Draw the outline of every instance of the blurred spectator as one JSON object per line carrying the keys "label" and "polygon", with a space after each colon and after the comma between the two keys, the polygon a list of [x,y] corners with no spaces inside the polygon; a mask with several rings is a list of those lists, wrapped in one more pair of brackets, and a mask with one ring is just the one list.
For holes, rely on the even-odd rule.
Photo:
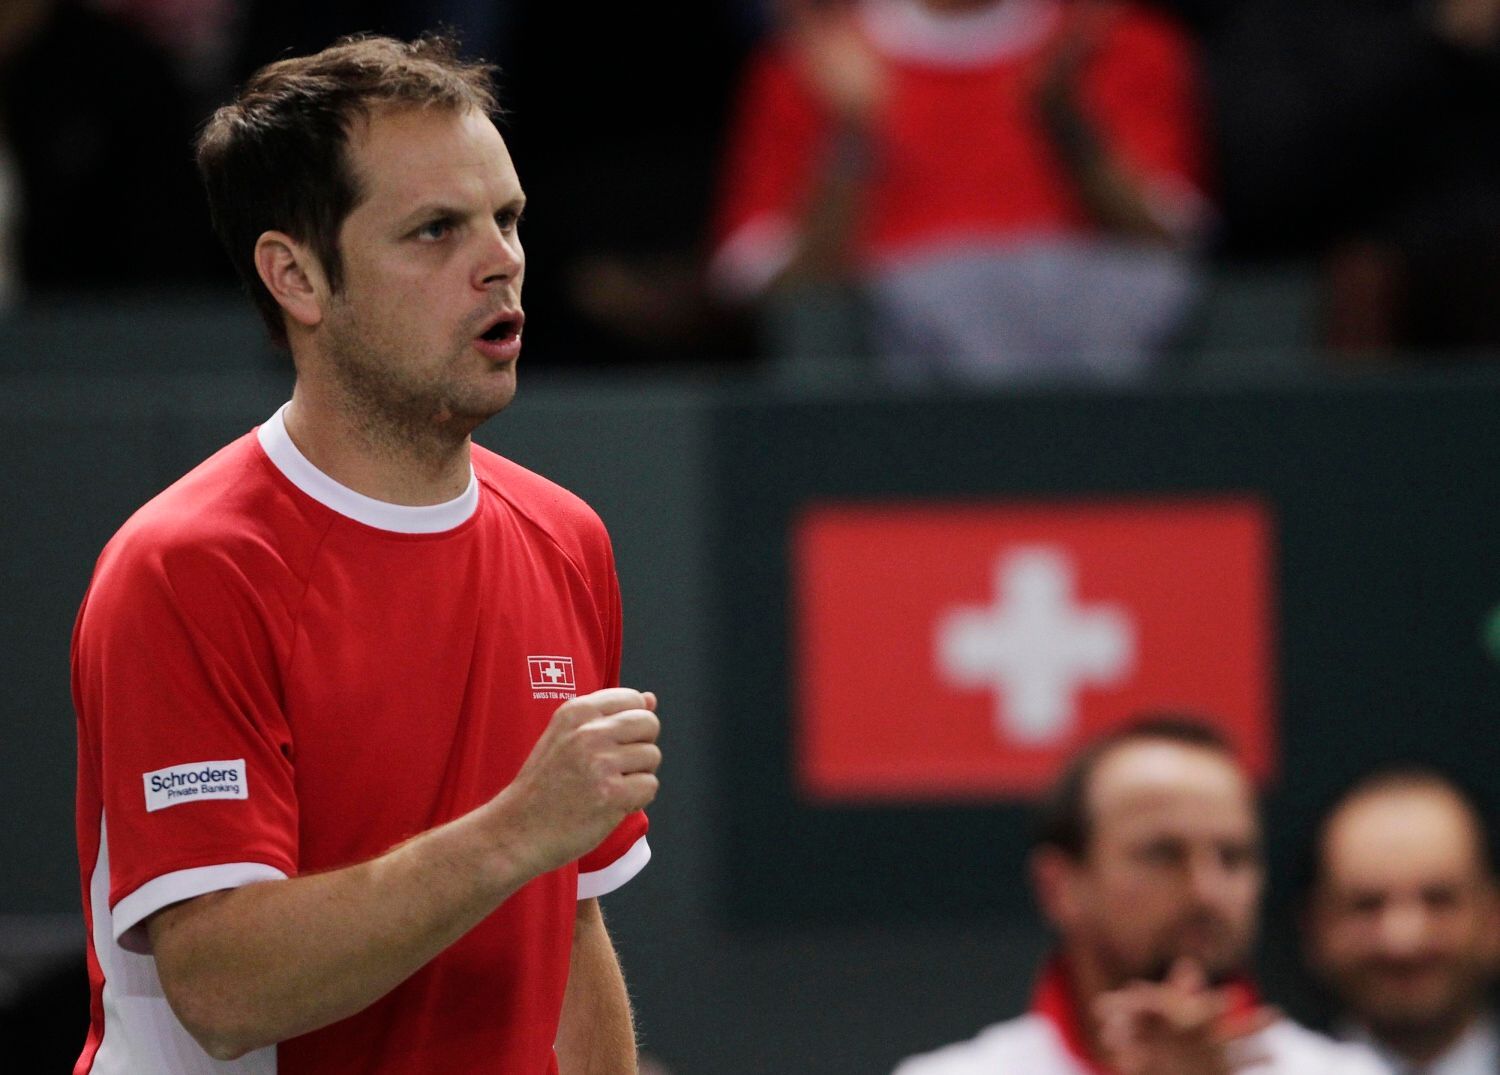
{"label": "blurred spectator", "polygon": [[784,32],[751,60],[727,156],[714,280],[725,296],[749,302],[802,288],[813,304],[828,294],[829,281],[855,284],[864,304],[855,319],[894,380],[988,383],[1035,379],[1121,380],[1141,374],[1182,311],[1194,278],[1190,250],[1211,216],[1203,191],[1197,75],[1185,39],[1169,20],[1129,4],[1095,0],[786,0]]}
{"label": "blurred spectator", "polygon": [[22,283],[29,292],[137,289],[159,284],[200,284],[205,280],[229,281],[229,268],[210,233],[192,165],[193,114],[167,59],[128,27],[83,5],[65,0],[6,0],[0,7],[0,124],[19,177],[19,242]]}
{"label": "blurred spectator", "polygon": [[1431,770],[1405,769],[1382,773],[1355,784],[1336,804],[1319,829],[1315,881],[1307,919],[1308,961],[1336,998],[1348,1036],[1373,1043],[1395,1075],[1490,1075],[1500,1070],[1500,1028],[1488,992],[1496,980],[1500,937],[1500,901],[1483,820],[1475,804],[1454,784]]}
{"label": "blurred spectator", "polygon": [[532,368],[657,366],[743,358],[744,341],[707,300],[702,274],[720,137],[736,68],[745,48],[734,8],[724,0],[672,5],[602,5],[590,9],[586,28],[580,28],[577,8],[541,0],[528,0],[517,25],[524,47],[506,70],[507,137],[527,168],[528,209],[523,229],[529,249],[541,251],[527,277],[527,351]]}
{"label": "blurred spectator", "polygon": [[1264,1075],[1372,1075],[1380,1070],[1373,1057],[1359,1047],[1336,1044],[1260,1007],[1245,971],[1264,879],[1254,790],[1243,768],[1219,734],[1193,722],[1156,718],[1104,736],[1075,757],[1042,806],[1030,871],[1042,912],[1055,932],[1058,952],[1043,972],[1031,1013],[989,1028],[969,1041],[904,1061],[896,1075],[984,1075],[998,1071],[1039,1075],[1227,1075],[1255,1056]]}
{"label": "blurred spectator", "polygon": [[136,28],[160,50],[172,58],[177,75],[199,100],[196,111],[208,115],[228,94],[240,0],[94,0],[95,7]]}
{"label": "blurred spectator", "polygon": [[1157,0],[1196,27],[1204,44],[1220,160],[1225,254],[1238,263],[1304,258],[1320,265],[1324,340],[1344,354],[1378,356],[1417,352],[1433,357],[1495,356],[1500,345],[1500,92],[1500,0]]}

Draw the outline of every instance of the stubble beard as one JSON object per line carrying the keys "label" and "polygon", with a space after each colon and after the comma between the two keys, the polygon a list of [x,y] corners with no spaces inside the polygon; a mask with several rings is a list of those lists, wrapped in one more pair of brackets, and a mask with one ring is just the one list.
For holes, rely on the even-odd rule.
{"label": "stubble beard", "polygon": [[1119,986],[1133,980],[1163,982],[1179,959],[1188,958],[1197,963],[1211,986],[1221,985],[1242,971],[1249,951],[1239,951],[1239,946],[1248,949],[1248,941],[1242,946],[1231,943],[1226,926],[1223,943],[1210,953],[1184,951],[1176,941],[1176,929],[1165,931],[1146,953],[1127,954],[1116,945],[1107,945],[1105,961],[1112,977]]}
{"label": "stubble beard", "polygon": [[[464,446],[474,430],[509,403],[509,395],[500,401],[468,398],[440,376],[425,380],[411,373],[410,349],[377,333],[363,332],[346,313],[327,335],[324,350],[347,417],[375,450],[388,455],[439,462]],[[456,365],[461,349],[457,346],[439,369],[445,371]]]}
{"label": "stubble beard", "polygon": [[[1447,1045],[1461,1033],[1484,1005],[1484,975],[1480,968],[1453,970],[1454,977],[1462,980],[1451,981],[1443,996],[1420,1006],[1404,1005],[1369,998],[1350,1006],[1365,1009],[1355,1013],[1379,1039],[1399,1046],[1404,1053],[1419,1053]],[[1352,998],[1360,991],[1356,986],[1345,986],[1343,991]]]}

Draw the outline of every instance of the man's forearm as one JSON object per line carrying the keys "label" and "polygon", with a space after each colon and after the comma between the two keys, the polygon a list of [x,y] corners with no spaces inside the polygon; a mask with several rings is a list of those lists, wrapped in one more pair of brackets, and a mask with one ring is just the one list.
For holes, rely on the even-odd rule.
{"label": "man's forearm", "polygon": [[201,896],[161,910],[147,922],[162,987],[179,1020],[210,1055],[226,1059],[318,1028],[365,1009],[458,939],[530,879],[575,860],[602,841],[631,812],[642,808],[655,796],[660,756],[654,694],[609,687],[565,702],[556,711],[514,780],[492,800],[453,821],[422,834],[369,862],[330,872]]}
{"label": "man's forearm", "polygon": [[579,903],[569,975],[559,1027],[556,1050],[562,1075],[636,1075],[637,1053],[633,1021],[623,975],[596,900],[586,900]]}
{"label": "man's forearm", "polygon": [[798,240],[792,259],[779,276],[779,281],[834,280],[846,277],[854,263],[854,238],[865,210],[875,158],[874,140],[870,133],[857,125],[845,124],[831,132],[821,165],[799,220]]}
{"label": "man's forearm", "polygon": [[160,911],[148,926],[166,994],[178,1018],[211,1055],[225,1060],[328,1024],[358,1012],[388,992],[474,926],[530,878],[529,871],[504,849],[505,805],[502,799],[405,843],[374,860],[339,870],[210,894]]}
{"label": "man's forearm", "polygon": [[1043,128],[1059,160],[1072,180],[1080,200],[1095,223],[1104,231],[1150,242],[1175,245],[1181,240],[1153,206],[1144,186],[1107,148],[1092,124],[1080,109],[1070,85],[1060,83],[1050,87],[1040,100]]}

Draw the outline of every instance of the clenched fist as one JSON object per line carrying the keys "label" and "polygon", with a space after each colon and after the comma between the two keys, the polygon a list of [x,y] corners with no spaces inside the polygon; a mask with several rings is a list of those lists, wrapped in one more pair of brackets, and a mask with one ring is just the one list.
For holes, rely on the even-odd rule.
{"label": "clenched fist", "polygon": [[505,812],[504,839],[514,860],[535,876],[573,861],[600,844],[626,815],[649,804],[657,794],[661,752],[656,743],[660,727],[655,694],[621,687],[601,690],[569,700],[559,707],[515,779],[496,798],[494,805]]}

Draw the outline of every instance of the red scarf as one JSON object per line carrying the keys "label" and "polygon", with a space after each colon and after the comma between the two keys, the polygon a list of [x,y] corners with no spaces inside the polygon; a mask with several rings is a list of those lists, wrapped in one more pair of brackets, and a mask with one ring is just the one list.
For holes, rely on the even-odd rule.
{"label": "red scarf", "polygon": [[[1091,1075],[1116,1075],[1091,1050],[1083,1016],[1078,1004],[1066,963],[1060,955],[1055,955],[1044,965],[1033,996],[1031,1012],[1048,1020],[1057,1032],[1069,1054]],[[1230,999],[1230,1013],[1235,1015],[1248,1014],[1259,1006],[1259,997],[1248,979],[1236,977],[1226,984]]]}

